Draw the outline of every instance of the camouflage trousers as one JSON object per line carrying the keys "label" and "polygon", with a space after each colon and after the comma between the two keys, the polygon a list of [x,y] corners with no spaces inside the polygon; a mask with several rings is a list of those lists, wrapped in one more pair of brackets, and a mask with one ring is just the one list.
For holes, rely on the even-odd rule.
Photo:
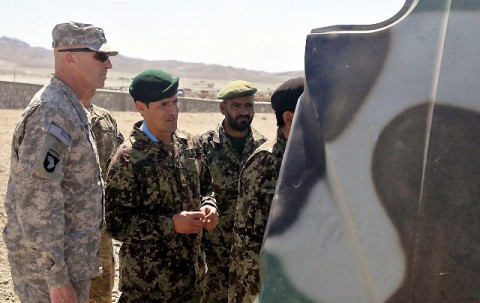
{"label": "camouflage trousers", "polygon": [[229,267],[221,266],[209,266],[207,273],[206,285],[204,293],[205,303],[226,303],[228,299],[229,270]]}
{"label": "camouflage trousers", "polygon": [[115,266],[113,248],[112,240],[106,233],[104,229],[102,232],[102,237],[100,245],[100,253],[102,268],[102,273],[96,277],[91,280],[91,288],[90,292],[89,303],[112,303],[112,292],[114,284],[115,272]]}

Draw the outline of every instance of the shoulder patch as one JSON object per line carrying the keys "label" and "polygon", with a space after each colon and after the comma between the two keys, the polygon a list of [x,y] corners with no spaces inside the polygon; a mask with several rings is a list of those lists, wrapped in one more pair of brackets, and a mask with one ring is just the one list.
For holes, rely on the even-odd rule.
{"label": "shoulder patch", "polygon": [[43,163],[45,170],[49,173],[55,172],[54,171],[55,169],[57,164],[59,161],[59,156],[54,150],[50,149],[47,153]]}
{"label": "shoulder patch", "polygon": [[53,135],[57,138],[67,147],[70,145],[71,141],[71,139],[70,135],[61,128],[52,122],[48,124],[47,124],[45,130]]}

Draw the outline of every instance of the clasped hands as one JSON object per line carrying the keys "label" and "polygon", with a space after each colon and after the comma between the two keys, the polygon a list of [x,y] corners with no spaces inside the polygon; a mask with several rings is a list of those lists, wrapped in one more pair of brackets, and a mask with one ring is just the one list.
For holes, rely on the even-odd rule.
{"label": "clasped hands", "polygon": [[218,213],[216,208],[210,205],[206,205],[201,207],[199,211],[183,211],[174,215],[172,218],[174,225],[175,231],[178,233],[190,234],[194,233],[198,233],[204,228],[208,231],[213,230],[216,226],[218,222]]}

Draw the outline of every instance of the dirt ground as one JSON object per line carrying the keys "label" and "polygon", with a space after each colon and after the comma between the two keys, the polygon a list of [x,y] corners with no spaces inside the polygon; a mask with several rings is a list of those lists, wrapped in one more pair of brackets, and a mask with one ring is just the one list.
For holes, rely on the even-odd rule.
{"label": "dirt ground", "polygon": [[[0,110],[0,147],[1,147],[0,160],[0,233],[6,223],[6,216],[4,208],[5,195],[9,173],[10,163],[10,145],[15,125],[21,116],[22,110]],[[224,117],[219,113],[180,113],[178,127],[193,134],[200,134],[207,130],[215,127]],[[9,302],[20,302],[13,290],[13,284],[11,278],[5,245],[2,238],[0,236],[0,303]],[[253,127],[270,139],[273,139],[276,133],[276,124],[274,114],[256,114],[253,123]],[[141,119],[140,114],[133,112],[111,112],[116,119],[120,130],[126,137],[129,134],[133,123]],[[118,299],[119,293],[116,289],[117,284],[116,282],[114,293],[114,302]],[[120,244],[115,242],[115,250],[118,251]]]}

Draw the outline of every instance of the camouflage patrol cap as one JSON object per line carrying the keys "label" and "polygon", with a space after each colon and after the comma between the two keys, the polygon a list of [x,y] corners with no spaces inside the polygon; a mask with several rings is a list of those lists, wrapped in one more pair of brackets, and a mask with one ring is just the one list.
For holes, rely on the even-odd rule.
{"label": "camouflage patrol cap", "polygon": [[290,111],[294,112],[296,107],[297,102],[299,98],[302,94],[304,90],[304,77],[299,77],[297,78],[293,78],[286,81],[277,88],[274,92],[271,97],[271,103],[272,109],[276,112],[282,113],[286,111]]}
{"label": "camouflage patrol cap", "polygon": [[179,81],[179,78],[171,75],[163,71],[154,69],[146,70],[135,77],[132,82],[129,88],[129,92],[135,101],[140,101],[144,103],[153,102],[172,97],[177,93]]}
{"label": "camouflage patrol cap", "polygon": [[118,51],[113,50],[107,43],[103,29],[95,26],[91,24],[87,24],[75,22],[68,22],[57,24],[52,31],[52,47],[55,48],[63,46],[82,45],[94,51],[106,53],[110,56],[114,56],[118,54]]}
{"label": "camouflage patrol cap", "polygon": [[239,97],[250,96],[254,95],[257,91],[256,87],[251,83],[247,81],[241,80],[236,80],[229,83],[220,90],[217,96],[218,99],[226,100]]}

